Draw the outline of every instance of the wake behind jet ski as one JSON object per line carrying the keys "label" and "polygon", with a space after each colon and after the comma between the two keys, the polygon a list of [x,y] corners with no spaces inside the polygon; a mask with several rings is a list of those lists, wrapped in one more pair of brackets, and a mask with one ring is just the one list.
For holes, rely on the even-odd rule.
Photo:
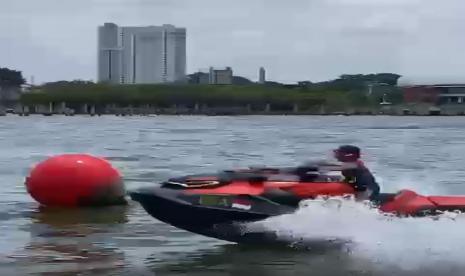
{"label": "wake behind jet ski", "polygon": [[419,216],[432,215],[445,211],[465,211],[465,197],[435,196],[423,196],[409,190],[403,190],[397,193],[379,193],[376,182],[369,171],[358,163],[351,167],[318,162],[297,167],[281,168],[253,168],[224,171],[214,174],[190,175],[171,179],[154,187],[144,188],[130,192],[132,199],[139,202],[150,215],[163,222],[191,232],[227,241],[242,243],[258,243],[277,240],[273,232],[248,232],[243,228],[246,223],[259,221],[272,217],[295,212],[303,200],[310,200],[322,197],[354,195],[360,199],[370,199],[382,212],[402,216]]}

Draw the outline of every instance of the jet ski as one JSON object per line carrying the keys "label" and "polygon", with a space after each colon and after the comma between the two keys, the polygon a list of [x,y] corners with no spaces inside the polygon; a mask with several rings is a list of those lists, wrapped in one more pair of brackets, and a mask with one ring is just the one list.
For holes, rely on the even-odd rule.
{"label": "jet ski", "polygon": [[[260,221],[271,217],[293,213],[298,209],[302,201],[326,197],[354,195],[355,191],[351,185],[345,183],[338,166],[317,164],[290,168],[269,168],[265,167],[223,171],[215,174],[189,175],[170,179],[154,187],[147,187],[128,192],[132,199],[140,203],[149,214],[158,220],[178,228],[202,235],[227,241],[239,243],[258,243],[276,239],[276,234],[269,232],[248,232],[244,227],[247,223]],[[420,195],[410,190],[402,190],[397,193],[381,193],[374,202],[381,212],[402,216],[422,216],[433,215],[446,211],[465,211],[465,197],[441,196],[426,196]]]}

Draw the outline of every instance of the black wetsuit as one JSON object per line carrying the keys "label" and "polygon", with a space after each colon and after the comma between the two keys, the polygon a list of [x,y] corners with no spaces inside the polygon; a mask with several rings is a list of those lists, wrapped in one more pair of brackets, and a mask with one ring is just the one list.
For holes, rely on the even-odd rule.
{"label": "black wetsuit", "polygon": [[356,192],[365,192],[368,190],[372,193],[369,197],[370,200],[375,200],[380,192],[380,188],[373,175],[360,161],[356,163],[352,163],[344,167],[341,171],[347,182],[351,184],[355,188]]}

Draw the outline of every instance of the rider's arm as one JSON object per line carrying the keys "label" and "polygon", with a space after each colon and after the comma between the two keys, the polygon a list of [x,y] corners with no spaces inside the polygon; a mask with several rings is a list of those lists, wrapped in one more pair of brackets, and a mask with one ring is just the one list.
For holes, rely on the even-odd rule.
{"label": "rider's arm", "polygon": [[365,178],[362,174],[360,169],[356,168],[346,168],[341,171],[343,176],[345,177],[344,181],[353,186],[353,187],[357,192],[361,192],[366,191],[367,187],[366,179],[363,178]]}

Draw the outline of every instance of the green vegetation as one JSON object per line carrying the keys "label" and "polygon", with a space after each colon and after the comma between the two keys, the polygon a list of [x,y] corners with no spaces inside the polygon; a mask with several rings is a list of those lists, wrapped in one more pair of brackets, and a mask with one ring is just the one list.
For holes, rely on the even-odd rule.
{"label": "green vegetation", "polygon": [[[361,75],[343,75],[334,80],[315,83],[308,81],[303,81],[296,84],[284,84],[276,82],[270,82],[260,85],[240,76],[234,76],[232,85],[206,85],[198,84],[202,73],[196,73],[188,76],[188,84],[142,85],[115,85],[82,81],[62,81],[44,84],[21,96],[21,103],[27,105],[47,105],[51,103],[64,103],[71,108],[86,104],[102,107],[109,104],[121,107],[150,105],[159,108],[169,108],[175,105],[190,108],[206,106],[215,108],[234,107],[247,107],[252,111],[264,111],[269,104],[273,111],[292,111],[297,105],[300,111],[317,111],[323,109],[328,112],[346,111],[350,109],[375,110],[383,99],[395,104],[402,103],[402,94],[396,87],[399,75],[388,73]],[[25,83],[22,72],[0,67],[0,87],[19,87]]]}
{"label": "green vegetation", "polygon": [[121,85],[99,84],[81,81],[49,83],[37,88],[31,92],[23,95],[21,101],[27,105],[65,102],[70,105],[89,104],[100,106],[108,104],[115,104],[119,106],[139,106],[148,104],[163,108],[171,107],[175,105],[192,108],[196,105],[206,105],[210,107],[228,107],[249,106],[253,110],[264,110],[266,105],[270,104],[273,110],[292,110],[297,103],[300,111],[316,110],[322,107],[327,111],[341,111],[352,108],[377,108],[384,95],[387,100],[395,104],[402,101],[402,96],[395,86],[388,82],[381,83],[372,80],[368,83],[374,87],[368,91],[367,84],[367,77],[363,75],[345,75],[340,79],[330,82],[314,84],[307,82],[303,82],[296,85],[287,85],[275,83],[262,85],[255,84],[243,85],[210,85],[188,84],[152,85]]}
{"label": "green vegetation", "polygon": [[[208,80],[208,73],[198,72],[197,72],[187,76],[188,83],[191,84],[198,84],[202,81],[199,81],[203,78]],[[237,85],[250,85],[254,83],[250,80],[246,78],[239,76],[233,76],[232,80],[232,84]]]}
{"label": "green vegetation", "polygon": [[[149,104],[161,107],[169,107],[176,104],[188,107],[192,107],[197,104],[218,107],[250,105],[252,109],[263,110],[266,104],[271,104],[273,109],[284,110],[292,109],[294,104],[298,104],[301,110],[306,110],[323,106],[336,110],[340,110],[352,107],[376,107],[380,101],[379,95],[367,96],[365,91],[346,91],[300,88],[281,88],[256,85],[246,86],[181,85],[122,85],[114,86],[102,84],[75,84],[50,87],[43,87],[38,90],[22,95],[22,102],[29,105],[65,102],[69,104],[92,104],[96,105],[115,104],[120,106]],[[391,91],[389,94],[393,100],[396,93]]]}
{"label": "green vegetation", "polygon": [[0,68],[0,87],[5,87],[12,86],[16,87],[20,86],[25,83],[25,80],[22,75],[22,72],[8,69],[9,68]]}
{"label": "green vegetation", "polygon": [[333,89],[352,90],[361,90],[366,89],[367,85],[373,84],[374,85],[382,85],[393,86],[397,85],[397,81],[401,76],[396,74],[388,73],[380,73],[378,74],[369,74],[365,75],[361,74],[354,74],[352,75],[348,74],[342,75],[337,79],[329,81],[322,82],[316,83],[310,83],[311,87],[329,88]]}

